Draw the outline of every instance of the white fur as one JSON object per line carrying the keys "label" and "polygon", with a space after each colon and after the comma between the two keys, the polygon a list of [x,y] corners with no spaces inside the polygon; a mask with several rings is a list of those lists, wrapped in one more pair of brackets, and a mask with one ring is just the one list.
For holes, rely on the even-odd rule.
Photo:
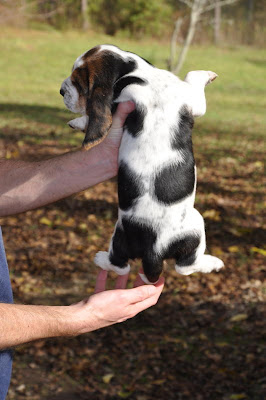
{"label": "white fur", "polygon": [[108,257],[108,252],[101,251],[97,253],[94,259],[95,264],[107,271],[113,271],[117,273],[119,275],[125,275],[130,272],[130,266],[129,264],[124,268],[123,269],[118,267],[111,264]]}
{"label": "white fur", "polygon": [[139,273],[139,275],[142,281],[146,284],[151,284],[153,285],[157,283],[159,281],[155,282],[150,282],[145,275],[146,274]]}
{"label": "white fur", "polygon": [[72,129],[76,129],[80,130],[84,132],[88,124],[89,118],[87,115],[84,115],[84,116],[74,119],[68,122],[68,124]]}
{"label": "white fur", "polygon": [[84,115],[86,110],[81,108],[80,109],[79,100],[79,95],[77,90],[74,85],[73,85],[71,80],[70,77],[69,77],[64,80],[64,81],[61,86],[61,89],[65,91],[64,98],[64,102],[67,108],[71,111],[75,113],[80,113]]}
{"label": "white fur", "polygon": [[83,66],[84,62],[83,56],[87,53],[85,52],[79,56],[76,60],[73,66],[72,72],[76,69],[82,66]]}
{"label": "white fur", "polygon": [[223,261],[216,257],[209,255],[202,255],[202,256],[198,258],[196,262],[193,265],[185,267],[180,267],[176,264],[175,268],[177,272],[183,275],[189,275],[193,273],[198,272],[208,273],[214,270],[219,271],[224,265]]}

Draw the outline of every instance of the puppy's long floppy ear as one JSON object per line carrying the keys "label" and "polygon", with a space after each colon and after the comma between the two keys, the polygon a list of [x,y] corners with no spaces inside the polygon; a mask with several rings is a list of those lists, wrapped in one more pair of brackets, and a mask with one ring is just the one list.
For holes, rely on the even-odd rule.
{"label": "puppy's long floppy ear", "polygon": [[109,131],[112,123],[112,115],[111,111],[113,95],[113,83],[112,81],[107,84],[107,83],[100,84],[93,87],[87,99],[86,112],[89,118],[89,122],[87,125],[85,132],[85,137],[83,143],[83,147],[87,150],[101,142],[105,138]]}
{"label": "puppy's long floppy ear", "polygon": [[112,107],[115,82],[123,76],[133,71],[136,67],[136,62],[129,57],[124,58],[114,52],[107,50],[103,50],[99,51],[100,47],[95,47],[82,56],[87,68],[86,70],[86,78],[88,90],[86,94],[86,113],[88,117],[88,123],[86,127],[83,146],[86,150],[94,146],[103,140],[108,133],[112,123]]}

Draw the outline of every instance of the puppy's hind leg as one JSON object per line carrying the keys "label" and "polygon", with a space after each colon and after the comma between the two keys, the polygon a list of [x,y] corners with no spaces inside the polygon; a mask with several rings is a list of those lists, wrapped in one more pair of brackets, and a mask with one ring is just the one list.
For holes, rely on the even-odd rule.
{"label": "puppy's hind leg", "polygon": [[157,282],[159,278],[163,268],[163,260],[162,258],[155,255],[147,255],[142,259],[143,271],[144,269],[144,274],[140,274],[142,280],[147,284],[153,283],[153,284]]}
{"label": "puppy's hind leg", "polygon": [[219,271],[224,265],[223,261],[216,257],[209,255],[201,255],[201,256],[197,258],[193,264],[189,266],[185,266],[176,265],[175,268],[177,272],[183,275],[189,275],[195,272],[199,272],[208,273],[214,270]]}
{"label": "puppy's hind leg", "polygon": [[128,258],[127,244],[124,232],[122,227],[117,223],[116,226],[115,231],[112,238],[110,243],[109,252],[100,251],[96,255],[94,259],[95,264],[107,271],[111,270],[115,272],[119,275],[124,275],[130,272],[130,266],[128,263]]}
{"label": "puppy's hind leg", "polygon": [[[189,275],[195,272],[201,272],[208,273],[214,270],[218,271],[220,269],[225,265],[219,258],[209,255],[205,255],[204,253],[206,246],[205,235],[205,231],[200,232],[202,233],[198,232],[197,236],[185,237],[184,242],[185,244],[188,240],[192,246],[189,251],[183,254],[176,259],[176,264],[175,268],[177,272],[183,275]],[[198,239],[198,244],[196,243]]]}
{"label": "puppy's hind leg", "polygon": [[187,220],[187,226],[189,227],[194,226],[193,231],[188,232],[184,237],[179,243],[179,248],[177,253],[175,270],[182,275],[189,275],[195,272],[201,272],[208,273],[214,270],[218,271],[220,269],[224,266],[223,262],[219,258],[209,255],[204,254],[206,247],[206,239],[205,235],[204,222],[203,218],[198,211],[194,209],[190,215],[190,219]]}

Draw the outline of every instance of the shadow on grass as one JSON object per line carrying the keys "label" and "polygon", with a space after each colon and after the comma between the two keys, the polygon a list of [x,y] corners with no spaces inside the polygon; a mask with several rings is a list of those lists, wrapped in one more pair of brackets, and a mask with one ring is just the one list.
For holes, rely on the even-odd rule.
{"label": "shadow on grass", "polygon": [[249,59],[249,58],[245,60],[252,64],[260,67],[265,68],[266,66],[266,59],[263,60],[259,59]]}
{"label": "shadow on grass", "polygon": [[17,104],[11,103],[0,103],[0,115],[7,120],[12,118],[16,118],[23,119],[27,121],[32,121],[45,124],[51,124],[61,126],[66,122],[67,118],[71,119],[71,114],[67,109],[47,106],[41,105]]}
{"label": "shadow on grass", "polygon": [[[215,207],[220,214],[220,221],[213,221],[209,219],[205,219],[207,238],[207,245],[211,246],[213,241],[218,241],[223,244],[224,248],[237,244],[246,245],[261,246],[265,237],[265,230],[261,227],[252,226],[251,222],[247,230],[245,223],[242,227],[242,221],[246,222],[247,217],[244,211],[237,209],[237,224],[234,219],[234,225],[236,233],[234,234],[230,230],[232,226],[231,218],[235,216],[231,208],[218,206]],[[118,213],[118,203],[101,200],[89,200],[77,199],[72,197],[60,201],[48,207],[52,210],[57,209],[60,213],[62,211],[71,217],[74,212],[77,219],[86,221],[89,214],[92,214],[103,220],[106,219],[112,219],[115,225]],[[215,189],[212,184],[204,184],[204,191],[209,192],[218,193],[218,188]],[[252,197],[258,201],[263,201],[262,193],[255,193]],[[206,205],[202,204],[197,207],[202,214],[206,209]],[[235,195],[241,194],[243,193],[238,191]],[[238,235],[240,231],[242,235]]]}

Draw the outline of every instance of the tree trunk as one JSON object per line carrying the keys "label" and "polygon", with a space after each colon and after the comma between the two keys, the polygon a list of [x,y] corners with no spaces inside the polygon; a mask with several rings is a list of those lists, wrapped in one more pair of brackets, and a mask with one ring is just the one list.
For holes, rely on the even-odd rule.
{"label": "tree trunk", "polygon": [[89,26],[88,13],[88,4],[87,0],[81,0],[81,4],[82,22],[82,28],[84,31],[88,30]]}
{"label": "tree trunk", "polygon": [[214,10],[214,42],[216,46],[219,46],[220,42],[220,36],[221,18],[221,6],[220,4],[216,2]]}
{"label": "tree trunk", "polygon": [[172,35],[170,49],[170,58],[168,63],[168,67],[170,71],[172,71],[174,67],[174,63],[176,52],[176,45],[183,20],[184,19],[180,17],[176,20],[175,25],[175,27]]}
{"label": "tree trunk", "polygon": [[185,40],[181,51],[179,55],[176,67],[172,72],[176,74],[178,74],[180,71],[182,67],[186,57],[189,48],[193,39],[195,33],[196,27],[199,17],[199,12],[195,11],[192,10],[190,18],[190,21],[188,30],[187,35]]}
{"label": "tree trunk", "polygon": [[254,42],[254,25],[253,20],[254,4],[254,0],[247,0],[246,6],[247,14],[246,20],[247,20],[246,40],[246,43],[250,45],[252,45]]}

